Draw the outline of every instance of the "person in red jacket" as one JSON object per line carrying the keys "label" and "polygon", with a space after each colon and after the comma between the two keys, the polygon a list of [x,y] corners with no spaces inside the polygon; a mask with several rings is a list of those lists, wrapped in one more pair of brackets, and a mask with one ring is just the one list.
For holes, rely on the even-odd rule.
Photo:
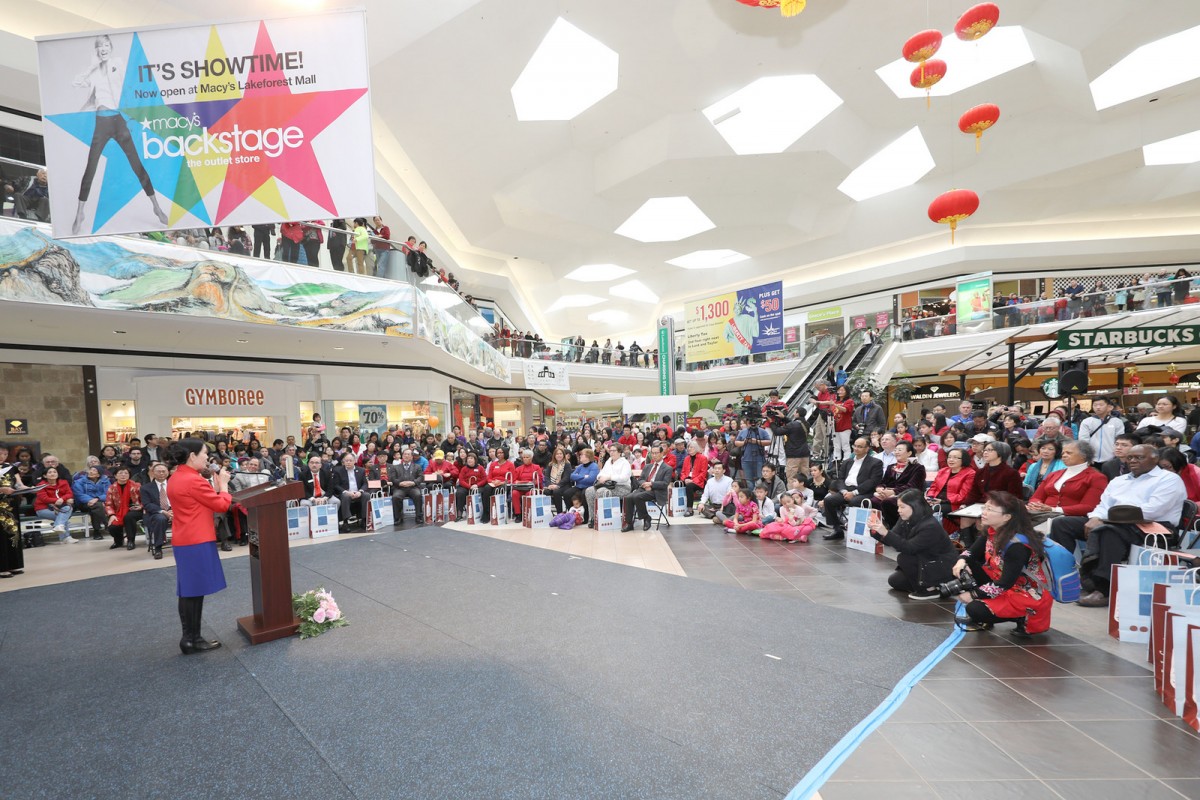
{"label": "person in red jacket", "polygon": [[113,481],[106,496],[105,507],[109,532],[114,539],[110,549],[118,549],[128,540],[130,550],[134,548],[137,522],[141,520],[143,515],[140,496],[140,484],[130,479],[130,470],[128,466],[122,465],[115,470]]}
{"label": "person in red jacket", "polygon": [[487,479],[486,469],[479,464],[477,455],[473,452],[468,452],[462,465],[458,470],[456,482],[456,502],[457,520],[465,520],[465,505],[471,488],[483,486]]}
{"label": "person in red jacket", "polygon": [[53,532],[60,534],[60,543],[74,543],[67,526],[73,512],[74,504],[73,494],[69,481],[59,475],[59,467],[48,467],[40,479],[44,484],[35,497],[34,504],[35,514],[40,518],[53,521]]}
{"label": "person in red jacket", "polygon": [[623,426],[622,435],[618,438],[618,442],[627,446],[630,447],[638,443],[636,437],[633,433],[631,425],[627,424]]}
{"label": "person in red jacket", "polygon": [[698,441],[694,439],[688,444],[687,451],[688,455],[684,458],[679,477],[684,481],[685,495],[685,516],[693,516],[692,510],[697,497],[702,494],[708,478],[709,461]]}
{"label": "person in red jacket", "polygon": [[221,646],[220,641],[207,641],[201,637],[201,621],[204,596],[224,589],[226,585],[217,550],[214,515],[227,513],[233,501],[227,490],[230,476],[223,468],[214,474],[209,482],[208,452],[202,440],[189,438],[171,443],[168,456],[177,467],[167,483],[173,518],[173,554],[176,562],[178,609],[183,631],[179,649],[186,655],[215,649]]}
{"label": "person in red jacket", "polygon": [[927,499],[932,507],[942,514],[942,527],[949,534],[955,534],[959,528],[956,518],[949,516],[949,512],[959,510],[964,504],[974,484],[975,470],[968,462],[968,450],[953,448],[947,451],[947,466],[939,470],[927,493]]}
{"label": "person in red jacket", "polygon": [[1055,471],[1045,476],[1028,502],[1027,509],[1037,524],[1057,514],[1074,517],[1085,517],[1097,506],[1109,480],[1104,474],[1088,465],[1095,453],[1089,441],[1070,441],[1063,444],[1061,458],[1066,469]]}
{"label": "person in red jacket", "polygon": [[434,487],[439,484],[447,488],[453,485],[458,475],[458,471],[453,462],[445,459],[444,451],[435,449],[433,456],[424,472],[424,479],[426,487]]}
{"label": "person in red jacket", "polygon": [[535,488],[541,489],[543,477],[543,469],[533,462],[533,451],[527,448],[521,451],[521,463],[516,466],[513,477],[512,504],[514,522],[520,520],[522,511],[522,498]]}
{"label": "person in red jacket", "polygon": [[504,487],[512,482],[516,467],[509,459],[507,448],[501,447],[496,450],[496,460],[487,467],[486,475],[487,481],[480,489],[483,496],[483,523],[490,522],[490,513],[491,497],[498,492],[504,495]]}

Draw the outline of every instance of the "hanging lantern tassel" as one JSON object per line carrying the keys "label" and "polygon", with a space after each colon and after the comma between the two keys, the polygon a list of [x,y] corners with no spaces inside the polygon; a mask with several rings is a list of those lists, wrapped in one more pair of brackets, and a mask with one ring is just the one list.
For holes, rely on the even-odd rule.
{"label": "hanging lantern tassel", "polygon": [[960,17],[955,26],[955,34],[964,41],[974,41],[982,37],[995,27],[999,18],[999,9],[994,3],[982,3],[969,9]]}
{"label": "hanging lantern tassel", "polygon": [[924,81],[926,61],[936,54],[942,44],[943,36],[939,30],[925,30],[916,34],[906,41],[902,48],[902,56],[911,63],[919,63],[920,75],[920,80]]}
{"label": "hanging lantern tassel", "polygon": [[955,234],[958,222],[971,216],[977,211],[980,202],[977,194],[969,190],[952,190],[936,197],[927,210],[930,220],[939,224],[949,224],[951,231],[951,243],[955,242]]}
{"label": "hanging lantern tassel", "polygon": [[919,68],[913,71],[910,76],[910,83],[915,88],[925,89],[927,96],[927,108],[931,106],[930,89],[944,78],[947,70],[946,61],[935,59],[926,62]]}
{"label": "hanging lantern tassel", "polygon": [[780,5],[782,17],[789,18],[797,15],[806,9],[807,0],[781,0]]}
{"label": "hanging lantern tassel", "polygon": [[991,104],[984,104],[968,109],[959,119],[959,129],[964,133],[974,133],[976,140],[976,152],[980,152],[980,143],[983,132],[993,126],[998,121],[1000,113],[998,106]]}

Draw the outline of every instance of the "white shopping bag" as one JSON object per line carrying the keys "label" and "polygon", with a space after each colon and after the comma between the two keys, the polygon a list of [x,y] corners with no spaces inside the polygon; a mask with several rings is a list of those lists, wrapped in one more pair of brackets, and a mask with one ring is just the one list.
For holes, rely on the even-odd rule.
{"label": "white shopping bag", "polygon": [[380,531],[394,526],[394,508],[392,498],[385,493],[381,492],[371,499],[369,505],[369,514],[367,525],[368,531]]}
{"label": "white shopping bag", "polygon": [[338,524],[337,513],[333,506],[328,504],[313,505],[308,508],[309,514],[310,538],[320,538],[338,535]]}
{"label": "white shopping bag", "polygon": [[465,510],[467,525],[473,525],[480,524],[483,516],[483,499],[478,487],[473,486],[468,493]]}
{"label": "white shopping bag", "polygon": [[287,504],[287,537],[289,541],[304,539],[309,537],[309,511],[307,507],[301,506],[299,500],[289,500]]}
{"label": "white shopping bag", "polygon": [[619,531],[622,526],[622,517],[621,498],[616,496],[597,497],[596,506],[596,522],[598,531]]}
{"label": "white shopping bag", "polygon": [[686,510],[686,491],[685,484],[681,481],[676,481],[668,488],[668,499],[666,512],[669,517],[683,516]]}
{"label": "white shopping bag", "polygon": [[[1113,564],[1110,578],[1109,609],[1109,635],[1122,641],[1149,644],[1152,618],[1154,585],[1159,583],[1178,584],[1185,580],[1187,569],[1181,565],[1161,564]],[[1166,551],[1148,551],[1142,551],[1140,559],[1161,561]]]}
{"label": "white shopping bag", "polygon": [[453,522],[457,520],[457,515],[455,495],[453,490],[449,488],[444,488],[441,490],[444,513],[444,522]]}
{"label": "white shopping bag", "polygon": [[879,555],[883,554],[883,545],[870,536],[870,524],[873,519],[878,519],[881,512],[870,507],[853,506],[846,509],[847,521],[845,540],[847,548]]}
{"label": "white shopping bag", "polygon": [[553,513],[550,497],[535,489],[522,497],[522,526],[528,528],[549,528]]}
{"label": "white shopping bag", "polygon": [[490,523],[494,526],[507,525],[509,521],[509,501],[510,497],[507,484],[496,488],[495,492],[490,496]]}

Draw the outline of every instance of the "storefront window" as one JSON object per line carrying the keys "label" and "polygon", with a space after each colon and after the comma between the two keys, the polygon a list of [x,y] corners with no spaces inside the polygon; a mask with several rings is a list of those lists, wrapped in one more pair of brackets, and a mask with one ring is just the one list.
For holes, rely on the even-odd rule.
{"label": "storefront window", "polygon": [[[399,401],[395,402],[373,401],[338,401],[326,402],[326,409],[332,408],[332,414],[327,414],[327,436],[332,439],[345,426],[357,432],[363,429],[378,431],[381,435],[392,429],[401,429],[405,426],[411,426],[415,435],[423,434],[427,431],[443,435],[448,431],[447,404],[423,401]],[[385,409],[385,421],[376,422],[375,412],[380,406]],[[333,425],[328,424],[329,416],[333,416]]]}
{"label": "storefront window", "polygon": [[107,400],[102,403],[101,414],[101,424],[105,443],[124,443],[134,438],[139,438],[136,429],[136,421],[135,404],[133,400]]}
{"label": "storefront window", "polygon": [[247,443],[256,438],[263,446],[269,446],[272,440],[268,417],[202,417],[193,417],[173,417],[171,421],[171,430],[172,438],[182,438],[188,434],[203,431],[209,435],[210,441],[218,435],[225,435],[230,443],[239,441]]}
{"label": "storefront window", "polygon": [[526,401],[522,398],[494,398],[494,406],[495,427],[499,430],[512,430],[516,433],[525,433],[527,429],[524,411]]}
{"label": "storefront window", "polygon": [[456,387],[451,387],[451,425],[459,425],[464,431],[476,428],[479,418],[479,397],[475,394]]}

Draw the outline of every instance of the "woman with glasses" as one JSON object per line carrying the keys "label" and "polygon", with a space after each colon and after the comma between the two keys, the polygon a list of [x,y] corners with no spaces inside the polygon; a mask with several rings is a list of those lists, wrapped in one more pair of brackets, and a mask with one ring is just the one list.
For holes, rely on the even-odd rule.
{"label": "woman with glasses", "polygon": [[[1011,447],[1003,442],[988,442],[984,447],[981,454],[983,465],[977,469],[971,491],[966,500],[965,506],[984,502],[989,493],[995,491],[1007,492],[1017,497],[1023,498],[1021,477],[1017,470],[1011,467],[1008,462],[1012,453]],[[960,535],[962,543],[967,547],[971,546],[979,532],[979,528],[973,520],[963,519],[961,524]]]}
{"label": "woman with glasses", "polygon": [[966,615],[956,617],[956,622],[968,630],[986,630],[1001,622],[1015,622],[1014,635],[1024,637],[1049,630],[1053,600],[1043,565],[1044,553],[1043,534],[1036,531],[1021,499],[1009,492],[993,491],[987,493],[980,520],[987,535],[979,537],[969,549],[962,554],[951,570],[954,577],[961,579],[968,570],[978,586],[970,592],[961,592],[958,597],[965,605]]}

